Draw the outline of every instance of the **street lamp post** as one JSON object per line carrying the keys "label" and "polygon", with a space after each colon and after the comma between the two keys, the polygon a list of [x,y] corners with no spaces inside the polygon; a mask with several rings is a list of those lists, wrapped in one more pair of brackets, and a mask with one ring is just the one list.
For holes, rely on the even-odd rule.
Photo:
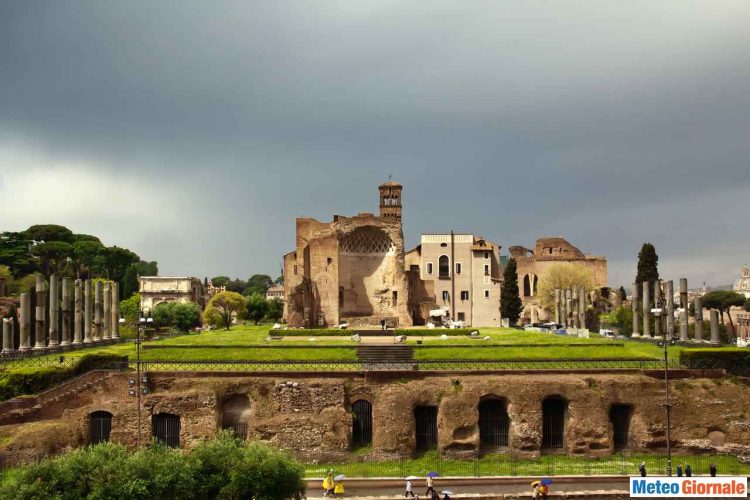
{"label": "street lamp post", "polygon": [[[151,315],[150,307],[145,307],[139,311],[137,323],[135,325],[135,331],[136,335],[135,339],[136,349],[136,382],[135,380],[136,390],[137,430],[137,449],[141,448],[141,437],[142,433],[141,424],[141,396],[142,392],[141,363],[141,344],[144,331],[147,326],[153,323],[153,319]],[[120,317],[119,323],[124,324],[125,322],[124,315]]]}
{"label": "street lamp post", "polygon": [[666,415],[666,423],[665,421],[667,457],[666,475],[671,477],[672,473],[671,450],[670,421],[672,403],[670,402],[669,384],[668,345],[675,345],[675,337],[667,338],[667,333],[669,329],[666,323],[667,317],[667,313],[664,309],[664,299],[661,297],[655,297],[655,308],[651,310],[655,317],[659,318],[659,321],[666,321],[662,326],[663,340],[658,342],[658,346],[663,348],[664,358],[665,403],[664,404]]}

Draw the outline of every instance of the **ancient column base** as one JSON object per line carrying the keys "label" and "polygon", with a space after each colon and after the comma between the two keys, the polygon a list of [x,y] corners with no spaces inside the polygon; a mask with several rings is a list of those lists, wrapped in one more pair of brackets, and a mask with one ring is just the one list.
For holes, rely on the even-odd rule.
{"label": "ancient column base", "polygon": [[34,346],[33,350],[39,350],[46,349],[47,347],[46,345],[39,343],[38,343]]}
{"label": "ancient column base", "polygon": [[640,333],[633,333],[631,336],[631,338],[639,338],[641,337]]}
{"label": "ancient column base", "polygon": [[71,345],[75,346],[79,346],[83,344],[82,340],[72,341]]}
{"label": "ancient column base", "polygon": [[71,345],[71,342],[66,340],[63,340],[59,345],[63,347]]}
{"label": "ancient column base", "polygon": [[48,345],[48,347],[58,347],[60,344],[56,341],[50,341]]}
{"label": "ancient column base", "polygon": [[27,352],[31,351],[31,348],[29,347],[19,347],[19,352]]}
{"label": "ancient column base", "polygon": [[93,342],[93,340],[89,338],[90,339],[85,339],[83,340],[83,344],[92,344]]}
{"label": "ancient column base", "polygon": [[12,349],[3,349],[0,353],[5,354],[10,354],[14,352],[14,350]]}

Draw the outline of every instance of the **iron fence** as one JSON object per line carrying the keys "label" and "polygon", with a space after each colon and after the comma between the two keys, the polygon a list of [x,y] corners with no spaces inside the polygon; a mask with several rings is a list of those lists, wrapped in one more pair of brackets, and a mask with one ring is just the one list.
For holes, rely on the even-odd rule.
{"label": "iron fence", "polygon": [[[435,451],[431,451],[415,456],[407,455],[370,453],[353,455],[346,458],[334,458],[324,455],[308,455],[297,458],[305,464],[306,476],[310,478],[324,477],[329,469],[351,478],[360,477],[405,477],[412,474],[423,478],[431,470],[442,476],[467,476],[474,477],[507,476],[542,477],[547,476],[630,476],[639,474],[638,468],[641,463],[645,463],[647,475],[664,475],[666,470],[666,456],[658,454],[642,454],[623,452],[600,458],[576,457],[565,455],[545,455],[531,459],[514,452],[479,455],[475,453],[454,453],[449,455]],[[692,476],[709,475],[709,465],[715,464],[719,474],[750,475],[750,464],[742,462],[732,455],[702,455],[672,454],[673,474],[677,476],[676,469],[680,464],[684,476],[689,464]]]}
{"label": "iron fence", "polygon": [[6,358],[0,362],[0,369],[31,368],[64,367],[71,367],[76,363],[79,358],[68,357],[63,355],[53,356],[47,354],[42,357],[28,357]]}

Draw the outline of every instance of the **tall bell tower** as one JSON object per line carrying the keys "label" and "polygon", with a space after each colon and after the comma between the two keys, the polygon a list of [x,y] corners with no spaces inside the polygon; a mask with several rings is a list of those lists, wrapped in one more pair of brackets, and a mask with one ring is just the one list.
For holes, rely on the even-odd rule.
{"label": "tall bell tower", "polygon": [[402,209],[402,185],[394,181],[390,180],[379,186],[380,201],[379,199],[380,216],[401,223]]}

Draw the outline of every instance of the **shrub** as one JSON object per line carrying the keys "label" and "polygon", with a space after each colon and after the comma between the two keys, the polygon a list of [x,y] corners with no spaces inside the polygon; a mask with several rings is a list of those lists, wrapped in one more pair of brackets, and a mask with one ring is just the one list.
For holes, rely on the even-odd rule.
{"label": "shrub", "polygon": [[116,364],[128,363],[128,356],[103,352],[99,353],[90,353],[80,357],[73,367],[73,376],[77,376],[95,369],[107,367],[111,367]]}
{"label": "shrub", "polygon": [[698,349],[687,349],[682,351],[680,355],[680,363],[689,368],[723,368],[729,373],[741,376],[750,376],[750,350],[744,349],[720,348],[700,348]]}
{"label": "shrub", "polygon": [[34,394],[40,392],[49,387],[59,383],[71,377],[72,369],[65,367],[46,367],[42,368],[24,368],[16,369],[0,374],[0,400],[7,400],[23,394]]}

